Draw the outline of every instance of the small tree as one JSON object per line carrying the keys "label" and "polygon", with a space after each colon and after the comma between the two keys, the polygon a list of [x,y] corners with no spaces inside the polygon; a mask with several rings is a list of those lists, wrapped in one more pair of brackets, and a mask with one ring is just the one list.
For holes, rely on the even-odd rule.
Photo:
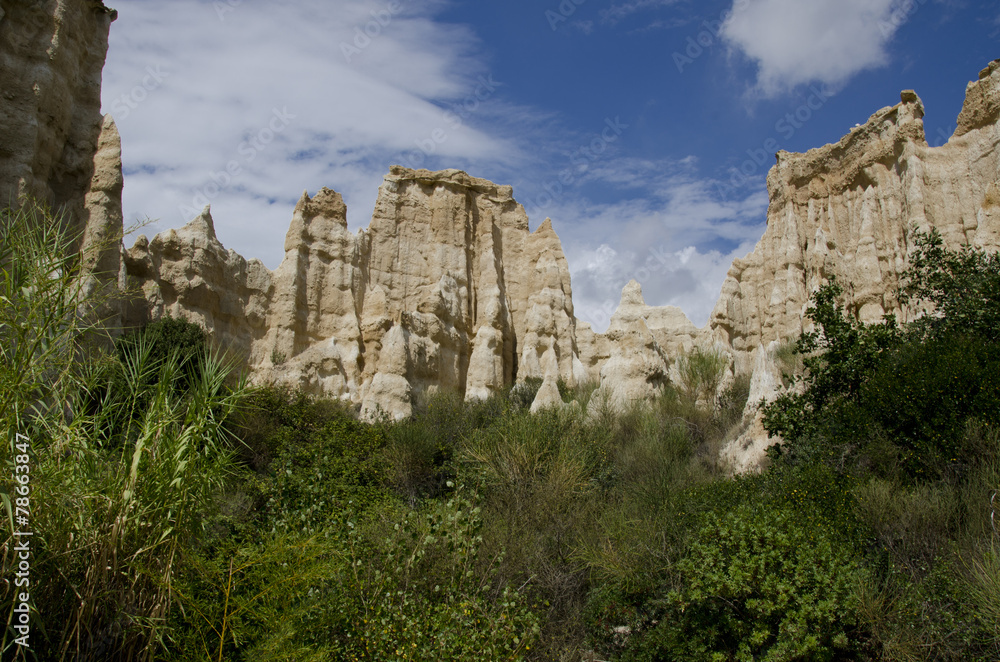
{"label": "small tree", "polygon": [[785,442],[771,453],[799,463],[822,459],[841,467],[880,464],[884,470],[901,469],[910,479],[921,480],[964,471],[976,461],[975,450],[966,441],[966,427],[973,418],[991,425],[1000,421],[1000,257],[969,246],[955,251],[944,249],[938,233],[916,233],[910,266],[903,275],[905,285],[899,299],[912,306],[923,302],[925,315],[900,329],[891,315],[881,323],[865,325],[846,313],[836,302],[843,291],[835,281],[817,291],[807,316],[816,323],[817,330],[803,335],[797,346],[805,355],[806,375],[800,380],[804,388],[800,393],[783,395],[764,409],[764,427],[773,435],[781,435]]}

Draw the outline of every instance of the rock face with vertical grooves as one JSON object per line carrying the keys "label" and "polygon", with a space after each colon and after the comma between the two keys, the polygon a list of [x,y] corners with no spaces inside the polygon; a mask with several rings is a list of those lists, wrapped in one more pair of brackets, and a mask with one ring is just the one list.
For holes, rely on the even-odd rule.
{"label": "rock face with vertical grooves", "polygon": [[394,167],[383,183],[370,227],[353,235],[348,229],[342,196],[326,188],[313,197],[302,195],[286,237],[284,262],[272,273],[257,261],[247,262],[218,243],[209,210],[183,229],[160,234],[151,241],[142,237],[128,253],[128,273],[143,291],[147,306],[131,322],[172,314],[196,320],[227,346],[244,354],[258,378],[355,401],[369,418],[385,413],[394,418],[409,417],[416,397],[443,389],[460,391],[468,398],[484,398],[519,379],[534,377],[574,384],[583,367],[577,352],[569,270],[558,238],[548,220],[532,233],[524,209],[513,200],[511,189],[454,170],[431,172]]}
{"label": "rock face with vertical grooves", "polygon": [[638,282],[627,285],[609,331],[602,335],[574,318],[569,270],[557,235],[548,219],[534,233],[510,189],[454,170],[435,172],[394,167],[384,180],[370,227],[355,234],[348,231],[342,196],[328,189],[300,198],[286,238],[284,260],[276,272],[223,248],[208,209],[185,227],[138,240],[128,252],[116,249],[122,226],[121,142],[112,118],[100,116],[100,87],[110,25],[117,15],[99,0],[0,0],[0,204],[13,204],[30,197],[62,209],[69,226],[80,232],[85,269],[95,289],[122,283],[141,293],[120,311],[123,323],[132,327],[168,314],[200,323],[219,345],[244,358],[256,380],[283,383],[355,402],[367,417],[408,417],[420,395],[451,389],[470,399],[485,398],[518,380],[542,379],[533,410],[561,405],[558,385],[600,381],[598,397],[619,407],[655,396],[670,379],[674,359],[698,346],[731,355],[736,370],[753,373],[747,430],[722,453],[736,470],[753,470],[769,443],[753,406],[782,388],[774,357],[777,346],[806,330],[805,312],[811,293],[834,276],[847,287],[848,309],[867,322],[892,312],[905,321],[913,316],[895,298],[915,230],[939,229],[949,247],[971,244],[996,251],[1000,243],[1000,61],[991,62],[969,86],[954,136],[942,147],[930,147],[924,138],[923,105],[914,91],[903,91],[900,104],[882,109],[835,144],[797,154],[780,152],[767,180],[770,197],[766,231],[753,253],[733,263],[707,328],[699,330],[677,309],[646,306]]}
{"label": "rock face with vertical grooves", "polygon": [[10,204],[28,196],[57,208],[64,207],[72,222],[82,224],[84,201],[94,175],[94,158],[102,131],[101,98],[102,72],[107,52],[110,26],[118,14],[98,0],[41,0],[33,3],[20,0],[0,0],[0,137],[0,204]]}
{"label": "rock face with vertical grooves", "polygon": [[767,229],[753,253],[733,263],[709,324],[712,335],[746,355],[760,346],[800,334],[810,295],[833,275],[846,287],[851,309],[864,321],[874,321],[891,312],[908,316],[895,299],[901,270],[905,269],[912,229],[938,228],[949,247],[968,243],[995,250],[1000,244],[997,186],[1000,169],[1000,135],[996,122],[1000,108],[1000,62],[993,62],[970,86],[954,137],[944,147],[927,146],[923,124],[924,107],[914,91],[903,91],[900,104],[878,111],[863,126],[857,127],[839,142],[801,154],[780,152],[767,180],[770,198]]}
{"label": "rock face with vertical grooves", "polygon": [[[770,198],[767,229],[752,254],[733,263],[705,333],[710,340],[732,348],[744,370],[753,370],[759,397],[774,397],[775,390],[765,394],[759,385],[772,384],[774,343],[796,338],[806,327],[805,313],[811,293],[834,276],[845,286],[849,310],[864,322],[877,321],[890,312],[906,322],[914,312],[903,309],[895,298],[911,245],[911,230],[937,229],[950,249],[969,244],[993,250],[1000,247],[1000,61],[994,60],[969,86],[954,136],[944,146],[930,147],[925,140],[923,123],[924,107],[914,91],[903,91],[900,104],[880,110],[837,143],[801,154],[779,153],[767,180]],[[754,412],[748,407],[747,419],[756,419],[751,431],[726,450],[736,468],[750,469],[762,459],[767,439]]]}

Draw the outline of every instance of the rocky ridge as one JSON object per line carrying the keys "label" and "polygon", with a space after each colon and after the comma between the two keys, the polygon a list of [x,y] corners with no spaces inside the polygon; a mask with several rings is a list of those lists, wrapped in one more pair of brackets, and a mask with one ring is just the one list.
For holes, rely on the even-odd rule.
{"label": "rocky ridge", "polygon": [[676,375],[676,357],[699,346],[729,355],[732,371],[752,374],[745,432],[722,453],[736,471],[757,467],[769,441],[754,406],[783,388],[774,350],[806,329],[804,314],[811,293],[833,276],[848,286],[849,307],[865,322],[890,314],[911,318],[894,297],[910,246],[910,229],[937,228],[951,247],[967,244],[1000,249],[1000,61],[991,63],[969,87],[954,136],[943,146],[930,148],[924,137],[922,102],[914,91],[903,91],[900,104],[880,110],[837,143],[799,154],[780,152],[767,180],[770,197],[766,231],[753,252],[733,264],[707,327],[697,330],[678,308],[646,306],[638,282],[628,283],[607,334],[574,319],[570,275],[558,237],[548,219],[534,233],[510,189],[454,170],[435,172],[394,167],[383,182],[370,227],[353,234],[348,229],[342,196],[328,189],[300,198],[286,237],[284,260],[274,272],[225,248],[217,238],[209,208],[183,228],[139,239],[129,251],[115,248],[122,229],[121,143],[112,119],[100,117],[100,82],[113,12],[97,0],[52,0],[30,3],[0,0],[0,136],[0,195],[11,203],[31,196],[65,210],[67,221],[82,231],[84,260],[95,286],[118,284],[140,293],[117,313],[126,327],[171,314],[201,323],[221,346],[244,358],[256,380],[283,383],[354,402],[367,417],[407,418],[421,394],[453,389],[474,400],[531,377],[543,380],[532,410],[562,405],[558,385],[599,382],[595,400],[623,406],[656,396]]}
{"label": "rocky ridge", "polygon": [[0,151],[0,201],[6,204],[28,197],[65,209],[71,220],[81,226],[86,222],[84,205],[95,171],[94,158],[105,127],[100,113],[102,72],[106,57],[110,27],[118,15],[99,0],[50,0],[39,2],[0,0],[0,127],[3,142]]}
{"label": "rocky ridge", "polygon": [[780,389],[773,354],[779,343],[795,338],[809,326],[804,316],[811,294],[833,276],[846,287],[847,307],[865,322],[874,322],[891,313],[904,322],[916,314],[900,305],[895,296],[911,245],[911,230],[937,229],[950,249],[969,244],[997,251],[1000,243],[1000,59],[981,71],[977,80],[969,83],[955,134],[944,146],[932,147],[926,142],[923,123],[924,106],[914,91],[903,91],[900,104],[882,109],[835,144],[797,154],[780,151],[767,179],[770,200],[766,231],[753,252],[732,264],[702,341],[730,347],[741,370],[753,372],[753,393],[745,416],[752,426],[724,452],[737,471],[758,465],[769,442],[756,414],[755,403],[775,396]]}
{"label": "rocky ridge", "polygon": [[511,189],[453,170],[434,172],[394,167],[383,183],[370,226],[354,235],[347,228],[346,207],[340,195],[326,188],[313,197],[302,194],[285,241],[285,259],[273,273],[257,260],[246,261],[218,241],[209,209],[185,227],[138,240],[126,256],[127,274],[143,293],[145,304],[126,321],[134,325],[168,314],[200,322],[222,344],[243,355],[258,379],[291,385],[307,391],[351,400],[370,418],[382,412],[396,419],[409,416],[417,396],[444,389],[459,391],[469,398],[485,398],[517,379],[536,378],[573,385],[587,376],[575,345],[575,322],[568,266],[558,238],[548,220],[532,233],[524,209],[513,199]]}

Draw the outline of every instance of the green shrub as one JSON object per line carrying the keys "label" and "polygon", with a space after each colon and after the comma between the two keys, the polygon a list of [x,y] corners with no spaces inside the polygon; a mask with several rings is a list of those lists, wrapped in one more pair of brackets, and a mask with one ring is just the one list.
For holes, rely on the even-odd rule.
{"label": "green shrub", "polygon": [[384,533],[385,539],[371,539],[347,521],[346,553],[336,573],[318,589],[301,613],[300,636],[329,649],[334,660],[524,660],[538,635],[538,621],[521,596],[511,588],[492,581],[496,559],[480,559],[482,521],[479,508],[460,492],[446,502],[434,504],[424,513],[409,513]]}
{"label": "green shrub", "polygon": [[891,316],[879,324],[863,325],[838,306],[836,299],[843,291],[835,281],[817,291],[807,315],[817,326],[817,331],[803,335],[797,346],[807,370],[802,392],[785,394],[765,408],[764,425],[770,433],[782,436],[785,444],[774,447],[774,454],[796,463],[824,461],[843,470],[873,469],[878,473],[897,469],[912,480],[959,479],[979,461],[975,450],[965,445],[967,426],[973,419],[994,427],[1000,424],[1000,351],[996,330],[1000,317],[1000,257],[967,247],[955,252],[943,248],[940,235],[917,233],[901,301],[915,306],[924,302],[926,315],[900,330]]}
{"label": "green shrub", "polygon": [[992,341],[1000,341],[1000,254],[971,246],[965,246],[958,250],[945,249],[939,232],[933,228],[930,233],[914,232],[912,239],[914,247],[908,258],[910,266],[904,274],[905,285],[899,297],[900,302],[921,310],[926,314],[910,326],[911,333],[919,339],[957,334],[972,335]]}
{"label": "green shrub", "polygon": [[77,362],[78,342],[84,335],[102,332],[101,325],[81,314],[87,287],[80,270],[80,256],[68,250],[80,237],[65,230],[66,220],[37,204],[16,209],[0,208],[0,421],[5,435],[3,460],[8,459],[15,432],[37,434],[49,426],[58,427],[75,404],[85,383]]}
{"label": "green shrub", "polygon": [[390,499],[388,465],[382,451],[385,443],[384,435],[380,429],[359,422],[342,409],[334,408],[323,411],[307,400],[295,402],[288,415],[306,417],[296,426],[281,426],[273,431],[271,440],[274,456],[268,467],[262,497],[265,501],[260,512],[265,528],[285,532],[300,531],[312,536],[336,524],[346,510],[362,513],[375,508]]}
{"label": "green shrub", "polygon": [[966,434],[968,423],[974,419],[993,428],[1000,426],[1000,345],[973,336],[950,334],[920,342],[906,343],[886,356],[879,368],[859,392],[858,414],[880,428],[899,449],[902,468],[908,475],[921,479],[963,475],[980,460],[977,448],[968,446]]}
{"label": "green shrub", "polygon": [[745,409],[749,398],[751,378],[750,373],[738,373],[722,392],[719,396],[717,406],[717,414],[719,429],[722,434],[728,433],[730,428],[742,422]]}
{"label": "green shrub", "polygon": [[1000,652],[1000,550],[997,545],[997,540],[993,539],[984,549],[978,551],[968,563],[969,567],[968,593],[975,617],[983,629],[982,641],[994,656]]}
{"label": "green shrub", "polygon": [[709,514],[700,525],[686,555],[676,566],[679,588],[666,595],[667,609],[658,625],[628,648],[623,660],[765,660],[774,662],[807,659],[830,659],[848,652],[857,643],[854,592],[865,577],[850,548],[839,544],[824,528],[806,526],[790,511],[745,505],[725,515]]}
{"label": "green shrub", "polygon": [[[131,417],[111,451],[95,441],[106,437],[104,416],[76,416],[59,438],[48,443],[39,438],[33,476],[36,502],[43,505],[33,523],[40,543],[32,570],[39,587],[35,597],[46,607],[39,614],[46,643],[40,649],[83,659],[152,659],[161,648],[174,598],[174,584],[184,552],[204,531],[204,526],[213,520],[220,506],[219,497],[232,473],[230,446],[223,424],[239,404],[243,386],[226,387],[229,371],[224,363],[211,357],[203,360],[190,390],[178,395],[179,365],[171,358],[158,370],[159,381],[144,410]],[[135,401],[123,404],[133,411]]]}
{"label": "green shrub", "polygon": [[704,350],[696,347],[693,351],[678,358],[677,364],[684,396],[693,402],[707,402],[714,403],[717,389],[724,375],[728,362],[728,357],[713,350]]}
{"label": "green shrub", "polygon": [[186,550],[180,561],[173,591],[178,608],[170,612],[167,659],[182,661],[197,659],[221,661],[252,660],[329,660],[331,651],[325,646],[311,646],[294,636],[300,611],[311,589],[326,580],[336,566],[336,545],[325,537],[279,533],[248,536],[226,536],[213,541],[213,545]]}
{"label": "green shrub", "polygon": [[537,394],[543,383],[543,378],[530,377],[519,382],[512,387],[509,392],[509,398],[511,403],[518,409],[529,409],[533,403]]}

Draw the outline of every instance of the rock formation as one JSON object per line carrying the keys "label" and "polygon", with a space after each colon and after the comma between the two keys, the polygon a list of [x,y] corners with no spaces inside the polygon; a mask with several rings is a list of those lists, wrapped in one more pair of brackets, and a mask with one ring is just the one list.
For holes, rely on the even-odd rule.
{"label": "rock formation", "polygon": [[929,147],[924,137],[923,106],[915,92],[903,91],[899,105],[882,109],[835,144],[800,154],[780,152],[767,180],[770,198],[766,232],[752,253],[732,265],[708,325],[699,331],[677,308],[646,306],[638,283],[629,283],[607,334],[574,319],[570,275],[560,243],[548,219],[534,233],[510,189],[454,170],[435,172],[394,167],[382,185],[370,227],[355,234],[348,231],[342,196],[328,189],[300,198],[286,237],[284,260],[275,272],[225,249],[217,238],[209,208],[183,228],[138,240],[131,250],[120,252],[122,171],[120,138],[112,119],[100,117],[100,87],[110,25],[117,15],[99,0],[0,1],[0,203],[11,204],[30,196],[63,210],[68,224],[80,233],[85,267],[95,288],[124,282],[142,294],[117,313],[131,327],[168,314],[199,322],[220,346],[245,359],[256,380],[282,383],[355,402],[367,417],[406,418],[421,395],[447,389],[477,400],[528,377],[543,380],[532,410],[561,405],[558,383],[600,382],[595,398],[619,407],[655,396],[676,375],[675,358],[699,346],[730,355],[736,370],[753,373],[746,431],[723,452],[735,470],[752,470],[769,442],[754,409],[757,401],[777,394],[782,383],[773,358],[777,345],[804,331],[810,294],[833,276],[847,286],[848,308],[867,322],[893,312],[906,321],[915,313],[901,308],[894,296],[907,261],[912,229],[938,228],[950,248],[966,244],[1000,249],[1000,61],[991,63],[969,87],[955,134],[944,147]]}
{"label": "rock formation", "polygon": [[454,170],[433,172],[394,167],[383,183],[370,227],[354,235],[347,230],[346,208],[340,195],[327,189],[299,200],[286,239],[284,261],[273,274],[257,261],[246,261],[217,242],[209,209],[183,229],[164,232],[151,241],[141,237],[127,255],[127,273],[142,290],[148,306],[131,320],[134,325],[169,313],[202,323],[220,343],[241,353],[259,378],[357,402],[369,419],[383,412],[394,418],[409,417],[415,397],[443,389],[456,390],[471,398],[484,398],[519,379],[534,377],[573,384],[587,375],[577,352],[569,270],[558,238],[548,219],[532,234],[523,208],[514,201],[511,190]]}
{"label": "rock formation", "polygon": [[616,409],[623,409],[636,402],[649,401],[662,393],[663,388],[669,381],[669,359],[646,322],[651,311],[644,301],[639,283],[633,280],[624,288],[620,305],[612,318],[607,333],[603,334],[610,349],[610,353],[600,372],[600,385],[591,398],[591,407],[595,409],[606,406]]}
{"label": "rock formation", "polygon": [[[948,248],[970,244],[996,251],[1000,244],[1000,61],[994,61],[969,86],[954,136],[942,147],[930,147],[924,138],[923,105],[914,91],[903,91],[900,104],[880,110],[838,142],[800,155],[780,151],[767,179],[770,201],[766,231],[752,254],[733,263],[706,331],[707,339],[732,347],[744,370],[753,369],[757,389],[748,406],[747,419],[754,419],[756,401],[775,396],[775,389],[762,388],[776,370],[769,363],[767,345],[796,337],[806,328],[805,314],[810,295],[833,275],[845,286],[849,309],[865,322],[876,321],[891,312],[905,322],[915,314],[901,307],[895,297],[902,271],[906,268],[912,229],[940,231]],[[747,435],[727,451],[736,468],[748,468],[759,462],[768,443],[757,420],[758,433]]]}
{"label": "rock formation", "polygon": [[84,202],[94,174],[94,157],[102,130],[101,103],[101,80],[107,51],[110,26],[118,15],[99,0],[50,0],[34,2],[0,0],[0,127],[4,145],[0,149],[0,200],[4,204],[14,203],[26,195],[57,208],[64,207],[74,222],[82,222]]}
{"label": "rock formation", "polygon": [[752,254],[733,263],[709,324],[712,335],[747,356],[761,345],[799,335],[810,295],[833,275],[846,287],[851,309],[864,321],[876,321],[889,311],[907,316],[894,297],[901,271],[905,269],[911,229],[937,228],[951,248],[966,243],[997,249],[1000,229],[997,201],[1000,132],[996,124],[1000,101],[1000,63],[994,62],[980,74],[980,80],[970,84],[956,134],[944,147],[929,147],[924,136],[922,103],[913,91],[903,91],[901,104],[878,111],[863,125],[854,129],[838,143],[800,154],[780,152],[767,180],[770,199],[766,231]]}
{"label": "rock formation", "polygon": [[[601,335],[574,319],[568,268],[550,220],[530,234],[523,208],[515,202],[510,189],[454,171],[430,172],[394,168],[383,183],[370,227],[354,235],[348,231],[343,200],[329,189],[300,200],[287,236],[285,259],[275,273],[225,250],[216,240],[208,211],[185,228],[141,241],[128,253],[128,272],[142,284],[151,319],[168,312],[197,320],[225,344],[244,353],[258,377],[352,400],[370,417],[383,412],[394,418],[408,416],[418,395],[449,388],[480,399],[515,381],[533,377],[544,380],[533,408],[558,405],[556,382],[599,381],[597,396],[618,406],[654,396],[670,379],[673,359],[699,345],[732,355],[738,371],[754,372],[755,396],[747,412],[748,424],[754,420],[756,401],[776,394],[773,345],[802,333],[810,295],[833,275],[848,287],[849,308],[865,321],[875,321],[890,312],[909,317],[894,298],[906,262],[911,228],[938,228],[952,247],[966,242],[995,249],[1000,243],[999,118],[1000,65],[992,63],[970,87],[955,137],[944,147],[930,148],[923,137],[923,106],[915,92],[905,91],[898,105],[881,110],[837,143],[802,154],[779,153],[767,180],[771,198],[766,231],[752,254],[733,263],[708,326],[700,331],[676,308],[646,306],[638,283],[629,283],[608,332]],[[727,453],[734,467],[752,468],[768,443],[758,421]]]}

